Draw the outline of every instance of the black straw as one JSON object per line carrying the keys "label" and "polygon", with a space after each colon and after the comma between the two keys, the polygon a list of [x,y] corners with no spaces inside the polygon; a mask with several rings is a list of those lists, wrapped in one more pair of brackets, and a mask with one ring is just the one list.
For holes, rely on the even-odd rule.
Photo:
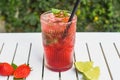
{"label": "black straw", "polygon": [[[76,2],[73,9],[69,19],[68,22],[68,23],[72,21],[73,18],[79,4],[80,0],[76,0]],[[64,39],[66,36],[70,27],[71,23],[67,25],[62,37]]]}

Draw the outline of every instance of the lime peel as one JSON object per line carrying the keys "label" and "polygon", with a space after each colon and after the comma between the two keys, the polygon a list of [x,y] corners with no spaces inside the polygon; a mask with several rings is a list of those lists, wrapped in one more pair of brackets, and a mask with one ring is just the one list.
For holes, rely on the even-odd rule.
{"label": "lime peel", "polygon": [[88,71],[83,74],[89,79],[87,80],[98,80],[100,74],[100,70],[99,67],[94,67],[92,68]]}
{"label": "lime peel", "polygon": [[82,73],[85,80],[98,80],[100,73],[100,69],[97,65],[95,68],[93,65],[93,62],[91,61],[88,61],[84,62],[75,62],[74,65],[75,63],[75,68],[80,72]]}
{"label": "lime peel", "polygon": [[82,72],[82,73],[87,71],[91,69],[93,66],[93,62],[87,61],[85,62],[75,62],[75,66],[78,71]]}

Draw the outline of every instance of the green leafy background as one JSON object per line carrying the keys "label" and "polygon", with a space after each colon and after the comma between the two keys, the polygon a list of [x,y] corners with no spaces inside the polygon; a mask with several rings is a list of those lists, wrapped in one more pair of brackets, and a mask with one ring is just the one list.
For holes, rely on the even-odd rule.
{"label": "green leafy background", "polygon": [[[41,14],[46,11],[51,10],[51,8],[66,9],[72,11],[72,9],[76,0],[0,0],[0,21],[5,21],[5,26],[6,32],[39,32],[41,31],[40,20],[40,14]],[[100,32],[119,32],[120,30],[120,0],[81,0],[81,2],[76,13],[77,17],[78,15],[77,30],[79,32],[89,31]]]}

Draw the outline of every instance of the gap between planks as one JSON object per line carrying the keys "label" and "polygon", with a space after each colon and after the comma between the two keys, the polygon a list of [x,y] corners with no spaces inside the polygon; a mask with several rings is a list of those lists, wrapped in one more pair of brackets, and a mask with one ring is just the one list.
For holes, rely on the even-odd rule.
{"label": "gap between planks", "polygon": [[117,47],[115,41],[113,44],[117,53],[117,54],[120,60],[120,54]]}
{"label": "gap between planks", "polygon": [[30,45],[28,57],[27,64],[29,65],[30,58],[32,46],[32,43],[30,43]]}
{"label": "gap between planks", "polygon": [[88,53],[89,61],[92,61],[89,49],[88,44],[87,42],[86,44],[87,51]]}
{"label": "gap between planks", "polygon": [[[76,75],[76,79],[79,80],[78,76],[78,72],[76,68],[75,69]],[[76,62],[76,58],[75,51],[74,52],[74,62]],[[74,64],[74,66],[75,66],[75,65]]]}
{"label": "gap between planks", "polygon": [[1,55],[4,45],[4,44],[3,42],[1,49],[0,48],[0,53]]}
{"label": "gap between planks", "polygon": [[45,63],[44,54],[43,52],[43,56],[42,67],[42,71],[41,80],[44,80],[44,71]]}
{"label": "gap between planks", "polygon": [[[28,53],[27,65],[29,65],[30,58],[32,46],[32,43],[30,43],[29,54]],[[16,54],[18,46],[18,43],[16,43],[16,47],[15,48],[14,53],[11,64],[15,63],[14,62],[14,61]],[[7,80],[9,80],[9,76],[8,75]],[[24,80],[26,80],[25,78]]]}
{"label": "gap between planks", "polygon": [[[99,43],[102,53],[103,56],[108,70],[111,80],[113,80],[113,79],[110,68],[109,67],[105,54],[101,43]],[[92,61],[89,49],[88,43],[86,43],[86,46],[88,54],[89,60]]]}
{"label": "gap between planks", "polygon": [[[16,47],[15,48],[14,53],[11,64],[13,64],[16,53],[18,47],[18,43],[16,43]],[[9,80],[9,76],[8,75],[7,80]]]}
{"label": "gap between planks", "polygon": [[113,80],[113,78],[110,68],[108,64],[108,62],[105,55],[102,45],[102,43],[99,43],[102,53],[103,56],[108,70],[111,80]]}

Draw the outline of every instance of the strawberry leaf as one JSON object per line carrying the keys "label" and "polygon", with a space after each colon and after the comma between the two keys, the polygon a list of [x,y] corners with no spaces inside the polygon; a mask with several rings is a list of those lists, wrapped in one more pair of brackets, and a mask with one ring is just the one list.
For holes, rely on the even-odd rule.
{"label": "strawberry leaf", "polygon": [[14,80],[27,80],[24,78],[14,78]]}
{"label": "strawberry leaf", "polygon": [[15,64],[13,63],[11,64],[15,71],[16,69],[18,66]]}

